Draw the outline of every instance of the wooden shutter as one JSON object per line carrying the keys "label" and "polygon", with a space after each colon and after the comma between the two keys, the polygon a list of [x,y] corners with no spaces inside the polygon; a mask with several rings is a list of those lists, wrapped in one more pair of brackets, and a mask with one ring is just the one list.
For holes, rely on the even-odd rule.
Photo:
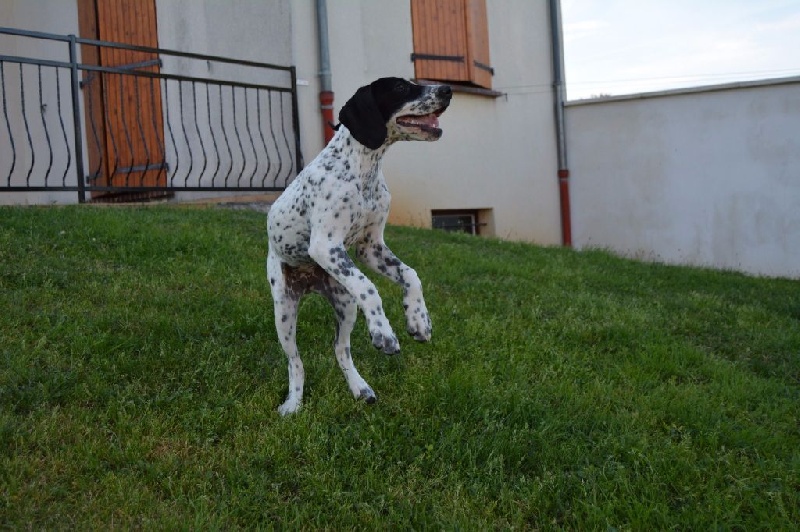
{"label": "wooden shutter", "polygon": [[[163,184],[163,133],[160,83],[150,78],[116,75],[104,75],[104,86],[106,102],[107,132],[115,137],[107,141],[108,154],[116,169],[114,184],[126,184],[134,178],[140,186],[155,186]],[[97,0],[98,27],[100,40],[125,43],[156,48],[158,44],[155,0]],[[159,70],[157,54],[112,48],[100,48],[101,65],[115,67],[128,67],[155,72]]]}
{"label": "wooden shutter", "polygon": [[470,76],[473,83],[481,87],[491,88],[493,72],[489,52],[489,41],[487,13],[485,0],[467,0],[467,25],[469,48],[470,53],[469,60]]}
{"label": "wooden shutter", "polygon": [[490,65],[488,27],[485,0],[411,0],[414,53],[411,57],[415,64],[415,74],[416,78],[471,84],[490,89],[492,72]]}
{"label": "wooden shutter", "polygon": [[468,47],[466,36],[466,20],[464,0],[411,0],[414,47],[415,74],[417,78],[425,79],[470,82],[467,59]]}
{"label": "wooden shutter", "polygon": [[[83,79],[88,126],[87,149],[90,161],[90,181],[99,186],[138,186],[153,187],[166,185],[166,172],[161,87],[158,79],[119,74],[86,72]],[[158,48],[156,0],[78,0],[81,35],[88,38]],[[155,72],[160,70],[158,54],[154,53],[83,45],[82,56],[85,63]],[[126,194],[94,192],[93,197],[124,197]],[[164,193],[147,193],[146,197],[158,197]]]}

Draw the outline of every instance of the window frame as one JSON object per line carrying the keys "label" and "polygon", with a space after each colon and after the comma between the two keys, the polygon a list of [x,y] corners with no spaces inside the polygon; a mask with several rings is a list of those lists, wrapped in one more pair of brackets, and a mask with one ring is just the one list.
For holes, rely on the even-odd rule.
{"label": "window frame", "polygon": [[[481,230],[479,229],[487,224],[480,222],[480,213],[478,209],[436,209],[431,211],[431,216],[432,228],[442,230],[449,232],[461,232],[477,236],[481,236]],[[466,225],[459,223],[451,225],[443,225],[435,223],[437,218],[446,218],[467,217],[471,218],[472,222]]]}

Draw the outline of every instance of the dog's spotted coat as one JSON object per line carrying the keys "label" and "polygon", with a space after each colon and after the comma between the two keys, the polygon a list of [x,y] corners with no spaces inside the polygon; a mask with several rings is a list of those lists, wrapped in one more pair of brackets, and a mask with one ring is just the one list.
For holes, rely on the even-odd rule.
{"label": "dog's spotted coat", "polygon": [[424,300],[420,281],[415,271],[397,258],[384,243],[383,233],[389,210],[390,197],[381,168],[383,157],[390,145],[399,140],[437,140],[441,135],[437,118],[449,106],[451,91],[448,85],[419,85],[397,78],[382,78],[358,90],[339,113],[340,124],[334,137],[322,152],[303,170],[271,207],[268,217],[269,246],[267,272],[274,302],[275,321],[279,339],[288,359],[289,391],[286,400],[278,409],[282,415],[294,412],[301,406],[305,374],[295,341],[298,304],[303,295],[312,291],[323,295],[333,306],[337,320],[335,355],[353,395],[370,403],[376,402],[375,393],[354,367],[350,349],[350,336],[360,307],[366,318],[373,345],[388,354],[399,353],[400,346],[386,316],[376,287],[356,266],[347,251],[351,246],[364,264],[402,286],[408,333],[417,341],[428,341],[431,336],[431,322]]}

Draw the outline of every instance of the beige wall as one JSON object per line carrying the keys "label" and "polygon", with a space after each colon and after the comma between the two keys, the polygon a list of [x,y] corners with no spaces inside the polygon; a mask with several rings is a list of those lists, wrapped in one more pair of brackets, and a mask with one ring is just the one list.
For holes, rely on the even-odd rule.
{"label": "beige wall", "polygon": [[[77,8],[75,3],[56,0],[3,0],[0,4],[0,26],[56,34],[78,34]],[[44,68],[42,75],[44,118],[48,125],[48,131],[60,135],[52,140],[53,150],[53,168],[50,180],[59,183],[69,157],[63,141],[56,111],[58,104],[53,87],[55,83],[55,71],[50,68]],[[68,47],[67,43],[4,35],[0,35],[0,48],[3,54],[68,61]],[[42,126],[42,116],[39,110],[37,68],[29,65],[24,68],[24,78],[26,109],[32,142],[37,146],[47,145],[45,130]],[[16,144],[16,165],[11,185],[24,186],[28,168],[33,162],[33,170],[30,177],[30,186],[43,185],[49,155],[38,153],[38,159],[32,160],[27,142],[20,142],[18,137]],[[5,67],[6,103],[12,128],[16,132],[24,131],[24,123],[21,113],[20,78],[17,64],[7,63]],[[0,192],[0,204],[31,204],[74,203],[78,202],[77,193],[43,192],[24,193],[20,192],[8,193]],[[12,150],[4,123],[0,133],[0,176],[5,179],[12,163]],[[67,70],[59,73],[61,84],[63,109],[71,109],[70,88]],[[64,126],[71,146],[74,137],[72,123],[68,121]],[[66,177],[68,185],[75,185],[74,161],[70,172]]]}
{"label": "beige wall", "polygon": [[[78,34],[77,2],[66,2],[62,0],[3,0],[0,4],[0,25],[13,28],[59,34]],[[10,54],[14,47],[13,43],[6,41],[2,41],[4,53]],[[34,45],[29,44],[25,45],[27,50],[32,46],[38,46],[37,52],[41,52],[42,47],[53,46],[48,44]]]}
{"label": "beige wall", "polygon": [[156,0],[158,23],[159,47],[164,48],[252,61],[289,65],[292,59],[290,34],[291,0]]}
{"label": "beige wall", "polygon": [[[291,0],[225,0],[157,0],[158,34],[160,48],[287,66],[292,64],[291,11]],[[291,77],[287,72],[266,70],[257,68],[162,55],[163,66],[160,72],[217,80],[223,80],[291,87]],[[168,139],[167,160],[170,168],[176,168],[176,160],[189,161],[190,151],[196,155],[212,145],[213,139],[209,137],[208,116],[201,111],[196,117],[198,128],[188,127],[186,137],[173,144]],[[247,131],[247,123],[255,119],[240,111],[246,106],[244,93],[238,90],[236,100],[239,112],[235,114],[227,95],[224,100],[228,128],[237,127],[242,131]],[[181,108],[175,82],[170,82],[170,91],[164,94],[164,124],[171,109],[172,123],[178,122],[176,110]],[[218,191],[196,192],[177,191],[174,199],[182,201],[231,196],[241,196],[242,192],[223,193]],[[231,175],[235,177],[242,170],[247,176],[254,168],[235,155],[232,161],[225,155],[225,150],[220,149],[221,168],[227,168],[231,163]],[[187,178],[189,182],[211,187],[214,172],[207,169],[204,173],[202,164],[196,164]],[[293,150],[280,149],[280,153],[270,147],[269,154],[273,161],[280,157],[287,162],[295,160]],[[208,105],[204,90],[199,90],[196,96],[198,108],[202,110]],[[214,168],[218,156],[210,148],[208,168]],[[286,97],[283,108],[285,118],[291,116],[290,100]],[[267,104],[264,100],[262,107],[262,121],[267,129]],[[193,103],[186,86],[185,109],[192,109]],[[255,97],[252,90],[247,98],[250,109],[255,109]],[[278,105],[273,103],[273,121],[279,120]],[[220,104],[212,90],[212,108]],[[290,123],[286,133],[292,136]],[[257,170],[267,172],[263,165]]]}
{"label": "beige wall", "polygon": [[297,70],[298,84],[298,100],[301,140],[301,147],[305,163],[309,162],[323,147],[323,132],[321,128],[321,117],[319,107],[318,51],[314,0],[292,0],[291,18],[293,61]]}
{"label": "beige wall", "polygon": [[[491,57],[495,69],[494,88],[506,94],[498,99],[457,93],[442,120],[444,137],[436,143],[400,143],[391,149],[385,161],[385,172],[393,197],[391,222],[430,226],[432,209],[493,209],[493,231],[497,236],[549,244],[560,244],[556,157],[552,95],[550,89],[550,53],[547,2],[523,0],[487,0]],[[381,76],[414,77],[410,55],[413,51],[410,6],[408,0],[349,0],[345,2],[328,1],[330,46],[336,113],[357,88]],[[316,50],[317,40],[313,0],[296,0],[293,5],[295,60],[301,77],[311,82],[301,90],[301,125],[304,153],[308,162],[321,149]]]}
{"label": "beige wall", "polygon": [[507,94],[497,99],[463,94],[456,95],[450,108],[441,120],[446,133],[437,144],[418,145],[400,144],[389,154],[386,171],[394,198],[395,220],[430,223],[430,210],[463,208],[492,209],[495,235],[504,238],[534,241],[543,244],[560,244],[560,226],[556,175],[557,169],[552,96],[550,89],[551,71],[546,2],[515,1],[502,2],[489,0],[487,4],[492,65],[495,69],[493,88]]}
{"label": "beige wall", "polygon": [[[158,22],[159,44],[162,48],[284,65],[292,65],[291,0],[229,0],[225,2],[214,0],[156,0]],[[6,0],[0,3],[0,25],[35,31],[63,34],[79,34],[77,4],[74,0]],[[290,76],[285,73],[265,73],[261,70],[162,56],[164,73],[290,86]],[[68,61],[67,44],[0,35],[2,53]],[[0,204],[74,203],[79,200],[76,192],[4,193],[0,191]],[[6,68],[6,84],[11,125],[17,132],[25,130],[20,114],[19,81],[16,65],[8,64]],[[26,95],[32,141],[39,151],[47,145],[40,115],[31,105],[39,100]],[[60,131],[52,87],[50,69],[43,69],[44,95],[51,134]],[[26,143],[18,143],[14,185],[24,185],[25,172],[18,171],[30,165],[31,155]],[[0,130],[0,176],[10,169],[10,146],[5,128]],[[43,184],[44,157],[39,154],[31,176],[30,185]],[[54,142],[54,166],[65,165],[67,156],[59,136]],[[70,119],[71,102],[68,83],[62,86],[62,107],[65,118]],[[27,66],[25,78],[26,93],[36,88],[35,67]],[[176,192],[176,198],[180,200],[223,195],[219,192],[203,193]],[[164,110],[178,108],[177,94],[174,89],[168,96]],[[187,147],[182,144],[177,148],[183,161],[188,159]],[[76,181],[73,161],[67,184],[74,185]],[[190,178],[204,183],[199,175],[202,165],[196,165],[196,170]],[[167,149],[167,157],[171,167],[175,166],[175,153]],[[67,135],[72,146],[73,131],[71,123],[66,123]],[[283,153],[284,158],[293,160],[293,154]],[[188,128],[190,136],[196,129]],[[89,134],[84,123],[84,133]]]}
{"label": "beige wall", "polygon": [[[391,222],[430,226],[432,209],[492,209],[492,235],[558,245],[560,238],[550,70],[547,2],[526,0],[487,0],[492,65],[495,69],[494,88],[505,96],[494,98],[458,93],[442,121],[445,136],[437,143],[400,143],[389,152],[384,169],[394,198]],[[159,38],[161,47],[283,64],[295,64],[300,84],[298,93],[302,151],[306,164],[323,148],[319,93],[315,0],[299,0],[218,2],[214,0],[157,0]],[[328,0],[328,11],[335,114],[357,88],[381,76],[413,77],[410,5],[408,0]],[[78,33],[75,2],[17,0],[0,3],[0,23],[60,33]],[[205,76],[204,64],[183,64],[165,64],[166,71]],[[0,200],[39,202],[34,194],[0,194]],[[77,194],[67,194],[51,200],[49,196],[41,201],[75,201]],[[179,194],[180,199],[198,196],[194,194]]]}
{"label": "beige wall", "polygon": [[[341,107],[358,88],[380,77],[388,76],[413,77],[413,66],[410,61],[411,51],[410,8],[407,0],[350,0],[342,1],[328,0],[328,22],[333,90],[335,94],[335,117]],[[315,0],[293,0],[292,5],[292,19],[294,58],[299,80],[307,84],[299,88],[299,104],[302,145],[306,163],[314,158],[324,146],[321,115],[319,108],[319,58]]]}

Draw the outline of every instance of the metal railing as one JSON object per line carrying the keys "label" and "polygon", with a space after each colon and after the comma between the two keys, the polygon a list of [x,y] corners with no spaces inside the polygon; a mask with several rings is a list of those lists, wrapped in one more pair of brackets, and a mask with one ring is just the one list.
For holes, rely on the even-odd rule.
{"label": "metal railing", "polygon": [[118,201],[193,191],[282,191],[301,168],[296,72],[294,67],[213,56],[0,27],[0,50],[25,51],[25,55],[0,55],[0,192],[77,192],[79,201],[95,200]]}

